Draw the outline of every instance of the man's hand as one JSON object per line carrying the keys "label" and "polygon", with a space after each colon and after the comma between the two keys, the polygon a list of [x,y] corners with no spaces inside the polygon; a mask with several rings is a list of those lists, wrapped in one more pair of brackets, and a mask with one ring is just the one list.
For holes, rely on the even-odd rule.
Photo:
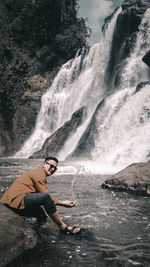
{"label": "man's hand", "polygon": [[59,201],[59,205],[70,208],[76,205],[76,202],[74,201],[69,201],[65,200],[67,201]]}

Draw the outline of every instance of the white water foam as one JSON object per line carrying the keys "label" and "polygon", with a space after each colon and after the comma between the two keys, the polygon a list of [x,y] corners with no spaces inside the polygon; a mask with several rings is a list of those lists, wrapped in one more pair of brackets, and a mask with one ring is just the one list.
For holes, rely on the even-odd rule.
{"label": "white water foam", "polygon": [[110,169],[115,169],[122,168],[134,162],[147,161],[147,156],[150,151],[149,137],[150,127],[150,86],[148,85],[140,91],[135,94],[129,94],[129,90],[126,100],[126,102],[122,102],[124,94],[128,92],[124,90],[118,94],[116,94],[112,97],[108,99],[106,105],[110,106],[109,107],[109,113],[103,124],[99,128],[99,137],[96,141],[96,147],[92,153],[93,158],[98,161],[99,165],[112,167]]}

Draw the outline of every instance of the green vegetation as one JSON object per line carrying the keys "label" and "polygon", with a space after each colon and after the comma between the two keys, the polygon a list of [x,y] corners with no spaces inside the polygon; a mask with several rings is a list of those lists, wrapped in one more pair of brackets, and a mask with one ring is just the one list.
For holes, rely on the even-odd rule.
{"label": "green vegetation", "polygon": [[86,21],[82,18],[78,18],[78,0],[2,0],[0,4],[0,81],[1,79],[0,102],[1,112],[3,120],[8,131],[10,131],[12,127],[11,123],[14,114],[20,103],[22,96],[28,85],[27,81],[33,74],[39,74],[44,76],[46,72],[51,72],[58,68],[65,62],[71,58],[73,58],[78,50],[84,47],[87,47],[87,40],[90,35],[90,30],[86,25]]}

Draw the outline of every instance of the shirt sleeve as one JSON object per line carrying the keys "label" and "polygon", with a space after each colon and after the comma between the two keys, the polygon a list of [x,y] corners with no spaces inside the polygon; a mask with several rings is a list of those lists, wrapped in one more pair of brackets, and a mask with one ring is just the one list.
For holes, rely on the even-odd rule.
{"label": "shirt sleeve", "polygon": [[54,203],[54,205],[58,205],[59,204],[59,200],[56,198],[52,196],[50,197],[53,199]]}

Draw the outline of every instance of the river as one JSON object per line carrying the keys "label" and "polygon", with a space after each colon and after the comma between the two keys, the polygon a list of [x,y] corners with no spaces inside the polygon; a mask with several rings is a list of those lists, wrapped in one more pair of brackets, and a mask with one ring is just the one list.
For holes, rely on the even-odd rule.
{"label": "river", "polygon": [[[86,171],[82,165],[77,165],[74,163],[67,162],[59,164],[58,172],[48,179],[48,186],[51,193],[55,196],[62,200],[77,200],[77,206],[70,209],[62,207],[58,207],[59,214],[68,225],[75,225],[89,230],[81,238],[73,236],[66,236],[60,233],[56,226],[49,220],[49,226],[38,228],[34,219],[27,220],[37,232],[39,243],[35,249],[8,266],[15,267],[33,267],[58,266],[73,267],[77,266],[102,267],[124,267],[135,266],[146,267],[150,266],[150,210],[149,212],[150,201],[150,197],[140,197],[126,193],[109,191],[101,188],[102,182],[111,175],[109,174],[95,174],[89,171]],[[16,159],[5,159],[0,160],[18,164],[16,166],[0,167],[0,193],[1,195],[19,174],[28,169],[33,168],[41,164],[42,160]]]}

